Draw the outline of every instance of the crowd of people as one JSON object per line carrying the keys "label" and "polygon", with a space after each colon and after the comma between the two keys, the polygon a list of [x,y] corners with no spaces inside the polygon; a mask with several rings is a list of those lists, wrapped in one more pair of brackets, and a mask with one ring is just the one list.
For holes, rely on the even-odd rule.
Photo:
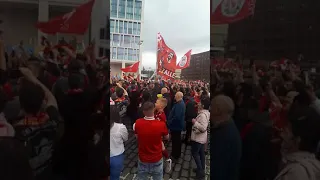
{"label": "crowd of people", "polygon": [[311,80],[307,73],[296,71],[295,66],[289,64],[286,69],[266,69],[264,73],[259,74],[254,64],[248,70],[237,70],[233,72],[220,72],[214,67],[212,68],[211,89],[212,93],[211,110],[211,121],[212,127],[211,131],[210,152],[210,173],[211,179],[218,180],[311,180],[320,179],[319,145],[320,135],[320,101],[315,93],[319,82]]}
{"label": "crowd of people", "polygon": [[[201,179],[205,178],[205,153],[207,153],[208,133],[210,115],[209,111],[210,101],[209,84],[201,81],[183,82],[166,81],[156,78],[156,80],[138,80],[133,78],[130,80],[120,80],[112,79],[111,90],[110,105],[110,168],[110,180],[119,180],[120,175],[124,165],[124,159],[126,158],[124,154],[125,149],[124,142],[128,140],[129,133],[136,136],[138,146],[137,179],[146,179],[150,176],[155,180],[162,180],[164,172],[171,172],[172,162],[178,161],[181,156],[181,147],[183,142],[187,145],[191,145],[191,150],[192,156],[196,163],[196,178]],[[172,142],[172,150],[170,156],[165,144]],[[185,136],[182,135],[185,130]]]}
{"label": "crowd of people", "polygon": [[20,179],[31,180],[60,180],[64,179],[73,180],[77,179],[92,180],[98,180],[107,179],[109,175],[109,131],[107,117],[109,113],[109,85],[109,64],[100,64],[94,55],[95,49],[94,41],[85,50],[77,53],[74,47],[62,40],[55,46],[43,37],[41,53],[31,54],[25,50],[22,43],[10,52],[5,50],[5,42],[0,39],[0,67],[1,71],[0,78],[0,138],[1,180],[16,180]]}

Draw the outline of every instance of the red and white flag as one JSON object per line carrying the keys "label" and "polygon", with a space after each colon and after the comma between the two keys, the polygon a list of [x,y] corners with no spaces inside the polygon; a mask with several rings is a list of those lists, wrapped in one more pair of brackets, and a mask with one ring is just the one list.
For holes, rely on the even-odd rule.
{"label": "red and white flag", "polygon": [[163,38],[160,33],[157,34],[158,52],[158,68],[159,66],[169,70],[174,71],[176,68],[176,61],[177,57],[175,51],[171,49],[171,48],[167,46]]}
{"label": "red and white flag", "polygon": [[52,19],[47,22],[37,22],[36,27],[42,32],[48,34],[64,33],[69,34],[77,34],[81,35],[85,34],[90,24],[91,18],[91,14],[92,10],[95,0],[90,0],[90,1],[86,3],[79,6],[72,11],[66,14],[57,17]]}
{"label": "red and white flag", "polygon": [[190,66],[191,54],[192,50],[189,50],[181,59],[178,64],[177,63],[176,69],[184,69]]}
{"label": "red and white flag", "polygon": [[211,4],[210,9],[211,9],[210,16],[210,20],[211,24],[227,24],[235,22],[243,19],[249,16],[254,14],[255,4],[256,0],[211,0]]}
{"label": "red and white flag", "polygon": [[134,73],[138,71],[139,67],[139,61],[127,67],[123,68],[121,68],[121,71],[126,72],[134,72]]}

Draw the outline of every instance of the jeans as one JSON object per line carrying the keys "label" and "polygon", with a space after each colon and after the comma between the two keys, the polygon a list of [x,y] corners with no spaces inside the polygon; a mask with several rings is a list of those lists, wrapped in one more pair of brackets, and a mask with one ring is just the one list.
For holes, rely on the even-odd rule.
{"label": "jeans", "polygon": [[181,131],[175,131],[171,132],[172,145],[172,149],[171,156],[176,159],[179,159],[181,155],[181,147],[182,143],[181,136]]}
{"label": "jeans", "polygon": [[148,176],[151,175],[153,180],[163,180],[163,159],[161,159],[161,160],[155,163],[144,163],[139,160],[138,163],[138,176],[137,174],[138,180],[149,180]]}
{"label": "jeans", "polygon": [[124,154],[121,154],[117,156],[110,157],[110,180],[119,180],[122,169],[123,171],[124,158]]}
{"label": "jeans", "polygon": [[202,174],[203,172],[204,174],[205,166],[205,157],[204,144],[201,144],[197,142],[192,141],[191,150],[191,151],[193,158],[195,161],[197,168],[197,172]]}

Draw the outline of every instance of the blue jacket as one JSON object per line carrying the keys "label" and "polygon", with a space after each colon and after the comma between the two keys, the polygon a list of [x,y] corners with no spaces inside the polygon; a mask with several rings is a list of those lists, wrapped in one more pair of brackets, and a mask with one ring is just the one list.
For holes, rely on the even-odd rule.
{"label": "blue jacket", "polygon": [[168,127],[170,130],[171,131],[183,131],[185,128],[185,104],[183,100],[181,100],[181,101],[174,104],[172,109],[169,115],[169,117],[167,121],[168,125]]}

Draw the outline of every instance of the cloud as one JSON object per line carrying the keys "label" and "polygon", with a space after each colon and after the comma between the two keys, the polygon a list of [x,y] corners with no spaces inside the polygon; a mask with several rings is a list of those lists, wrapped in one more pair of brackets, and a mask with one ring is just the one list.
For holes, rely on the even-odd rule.
{"label": "cloud", "polygon": [[142,29],[142,34],[141,38],[144,42],[142,47],[142,63],[146,68],[150,67],[155,68],[156,64],[156,38],[158,32],[161,33],[167,45],[175,51],[179,60],[190,48],[194,54],[210,50],[210,1],[178,0],[149,0],[145,1],[144,12],[144,23]]}

